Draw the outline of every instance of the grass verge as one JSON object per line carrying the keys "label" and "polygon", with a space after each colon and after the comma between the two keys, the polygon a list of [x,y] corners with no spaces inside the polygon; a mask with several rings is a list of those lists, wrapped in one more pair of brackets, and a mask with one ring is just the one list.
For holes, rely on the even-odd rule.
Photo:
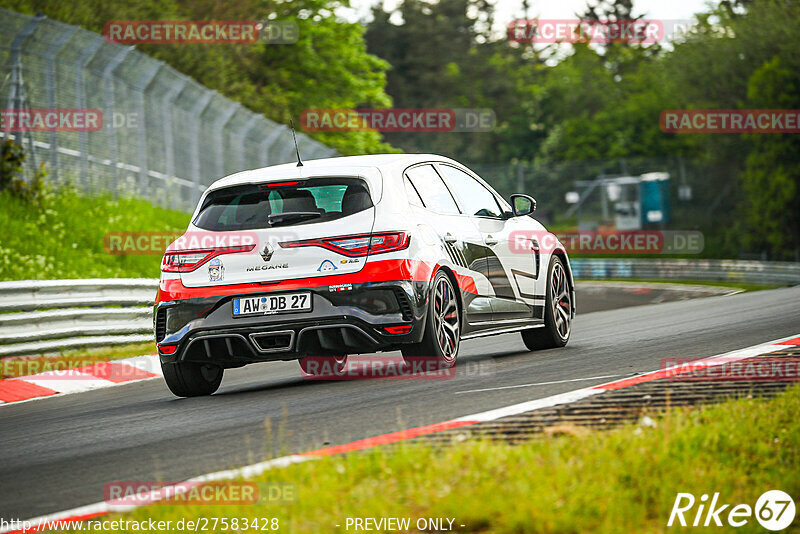
{"label": "grass verge", "polygon": [[48,191],[36,205],[16,197],[4,190],[0,195],[0,280],[145,277],[154,278],[159,276],[161,254],[143,255],[115,255],[107,253],[104,247],[104,236],[110,232],[182,232],[187,227],[190,216],[182,212],[155,207],[148,200],[129,198],[113,198],[109,195],[86,196],[68,187],[57,191]]}
{"label": "grass verge", "polygon": [[43,355],[11,357],[0,360],[0,365],[2,369],[2,379],[33,375],[38,373],[50,371],[74,369],[97,363],[156,353],[156,347],[154,342],[148,342],[99,348],[67,350],[58,355]]}
{"label": "grass verge", "polygon": [[[176,520],[201,517],[278,518],[281,532],[298,533],[344,532],[346,517],[385,517],[431,517],[455,518],[455,531],[505,533],[538,532],[642,532],[671,530],[665,527],[678,491],[696,495],[720,493],[720,502],[754,506],[759,494],[771,489],[780,489],[796,497],[800,494],[800,421],[796,416],[800,408],[800,390],[797,386],[771,400],[746,398],[701,408],[673,410],[658,418],[656,427],[625,426],[611,431],[537,438],[520,446],[469,440],[444,449],[422,444],[405,444],[394,448],[333,457],[267,472],[255,480],[297,484],[299,498],[290,505],[195,506],[159,505],[141,508],[120,517],[135,520]],[[753,517],[740,532],[763,531]]]}
{"label": "grass verge", "polygon": [[654,286],[668,284],[688,285],[697,286],[707,286],[732,289],[739,289],[745,292],[779,288],[785,286],[777,285],[764,285],[741,282],[727,281],[722,282],[718,281],[694,280],[664,280],[642,279],[613,279],[582,279],[578,281],[593,282],[617,282],[642,283],[653,284]]}

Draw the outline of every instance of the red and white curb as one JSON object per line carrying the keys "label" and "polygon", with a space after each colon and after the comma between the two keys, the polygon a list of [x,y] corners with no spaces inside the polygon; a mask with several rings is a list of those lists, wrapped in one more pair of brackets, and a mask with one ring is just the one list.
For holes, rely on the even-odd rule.
{"label": "red and white curb", "polygon": [[[147,496],[137,495],[136,504],[117,504],[105,501],[26,520],[33,527],[27,530],[0,529],[0,533],[36,532],[53,528],[55,524],[86,520],[114,512],[127,512],[144,505],[156,502],[168,495],[179,495],[197,485],[214,481],[253,477],[275,468],[280,468],[337,454],[352,452],[411,439],[424,435],[489,421],[553,406],[575,402],[590,396],[676,375],[683,372],[679,367],[654,371],[619,380],[474,414],[452,420],[381,435],[344,444],[314,450],[304,453],[285,456],[239,468],[202,475],[174,485],[170,485],[151,491]],[[691,362],[694,370],[742,360],[782,350],[789,346],[800,345],[800,337],[796,335]]]}
{"label": "red and white curb", "polygon": [[9,404],[57,395],[81,392],[155,378],[162,376],[158,355],[148,355],[97,363],[73,369],[55,370],[22,377],[0,380],[0,405]]}

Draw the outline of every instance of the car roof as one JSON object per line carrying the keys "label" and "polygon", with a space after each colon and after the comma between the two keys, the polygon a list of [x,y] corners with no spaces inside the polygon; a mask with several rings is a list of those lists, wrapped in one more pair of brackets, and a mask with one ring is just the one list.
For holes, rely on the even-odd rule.
{"label": "car roof", "polygon": [[346,156],[303,161],[303,166],[299,168],[295,162],[282,164],[256,169],[239,172],[220,179],[209,186],[209,190],[235,185],[265,181],[275,178],[286,179],[303,178],[328,174],[353,175],[361,174],[365,168],[377,169],[391,176],[391,171],[402,170],[410,165],[417,163],[429,161],[439,161],[456,162],[443,156],[432,154],[374,154],[372,155]]}

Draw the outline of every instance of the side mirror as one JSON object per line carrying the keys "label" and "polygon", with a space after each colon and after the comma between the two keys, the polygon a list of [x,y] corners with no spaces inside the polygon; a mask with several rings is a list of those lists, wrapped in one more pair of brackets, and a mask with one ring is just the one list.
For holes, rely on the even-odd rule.
{"label": "side mirror", "polygon": [[517,217],[529,215],[535,211],[536,207],[536,202],[534,198],[530,196],[522,194],[511,195],[511,203],[513,210],[513,216]]}

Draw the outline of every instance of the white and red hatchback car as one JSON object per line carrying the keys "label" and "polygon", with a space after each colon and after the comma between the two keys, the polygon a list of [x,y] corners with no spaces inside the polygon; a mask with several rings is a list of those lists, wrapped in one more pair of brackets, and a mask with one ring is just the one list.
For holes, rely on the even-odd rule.
{"label": "white and red hatchback car", "polygon": [[461,339],[518,331],[529,349],[565,346],[575,312],[574,285],[566,249],[531,216],[536,202],[527,195],[512,195],[513,208],[476,174],[454,160],[434,155],[391,154],[324,159],[240,172],[217,181],[203,193],[186,234],[166,249],[154,312],[155,334],[166,383],[177,396],[208,395],[219,387],[224,369],[259,362],[296,359],[307,373],[309,357],[329,357],[337,367],[345,366],[347,355],[400,349],[406,358],[425,356],[448,368],[455,363]]}

